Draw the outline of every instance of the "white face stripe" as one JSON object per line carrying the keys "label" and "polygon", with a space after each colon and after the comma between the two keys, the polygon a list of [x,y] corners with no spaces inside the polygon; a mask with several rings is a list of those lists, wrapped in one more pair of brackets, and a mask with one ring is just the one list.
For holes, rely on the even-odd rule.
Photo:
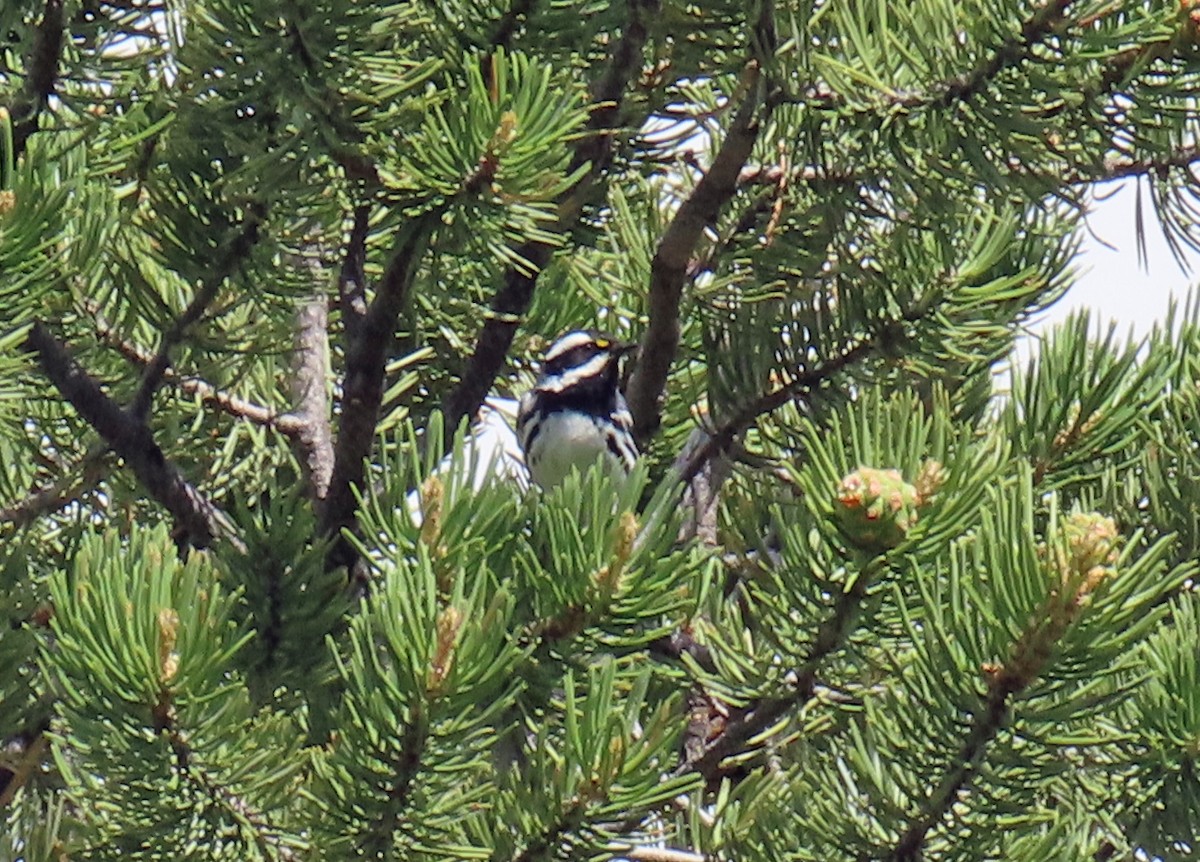
{"label": "white face stripe", "polygon": [[545,355],[544,360],[549,362],[573,349],[594,342],[594,337],[586,331],[572,331],[559,338],[549,349]]}
{"label": "white face stripe", "polygon": [[539,383],[537,387],[541,391],[553,393],[560,393],[576,384],[581,380],[600,375],[612,359],[610,355],[602,353],[593,357],[582,364],[565,370],[559,374],[548,376]]}

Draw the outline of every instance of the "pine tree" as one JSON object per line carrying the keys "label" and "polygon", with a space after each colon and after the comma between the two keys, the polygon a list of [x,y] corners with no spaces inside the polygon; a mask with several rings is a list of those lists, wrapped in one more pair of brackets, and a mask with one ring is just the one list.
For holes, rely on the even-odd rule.
{"label": "pine tree", "polygon": [[[0,860],[108,859],[849,860],[1192,860],[1200,832],[1200,304],[1187,304],[1140,343],[1077,316],[1048,336],[1029,363],[1009,361],[1024,324],[1068,291],[1089,204],[1112,180],[1131,179],[1177,250],[1196,245],[1200,7],[1194,0],[971,0],[677,3],[672,0],[359,3],[347,0],[6,0],[0,7],[0,576]],[[625,484],[589,470],[551,491],[527,490],[492,461],[475,425],[489,395],[519,395],[549,338],[584,325],[639,341],[625,384],[644,458]]]}

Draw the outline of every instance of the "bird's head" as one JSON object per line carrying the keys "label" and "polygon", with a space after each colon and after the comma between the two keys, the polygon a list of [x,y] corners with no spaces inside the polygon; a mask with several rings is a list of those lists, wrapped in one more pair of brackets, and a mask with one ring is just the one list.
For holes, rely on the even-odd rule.
{"label": "bird's head", "polygon": [[636,344],[621,342],[611,337],[593,330],[576,330],[567,333],[558,338],[545,353],[537,385],[538,390],[549,393],[560,393],[577,388],[581,385],[616,386],[620,358],[636,348]]}

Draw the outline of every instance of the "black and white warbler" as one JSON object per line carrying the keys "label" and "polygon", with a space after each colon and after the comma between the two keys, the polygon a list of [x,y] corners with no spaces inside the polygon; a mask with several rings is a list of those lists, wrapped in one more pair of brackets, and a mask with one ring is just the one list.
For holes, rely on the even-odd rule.
{"label": "black and white warbler", "polygon": [[534,481],[545,489],[560,483],[573,467],[581,471],[599,461],[603,454],[609,467],[623,475],[632,470],[638,454],[632,434],[632,419],[624,398],[619,389],[619,359],[637,345],[622,343],[590,329],[567,332],[547,349],[536,385],[521,398],[517,423],[517,431],[526,464]]}

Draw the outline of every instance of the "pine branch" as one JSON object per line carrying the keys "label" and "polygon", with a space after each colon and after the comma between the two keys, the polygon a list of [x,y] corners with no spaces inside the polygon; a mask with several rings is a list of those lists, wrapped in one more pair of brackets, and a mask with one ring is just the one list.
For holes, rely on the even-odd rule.
{"label": "pine branch", "polygon": [[795,671],[795,679],[786,695],[764,699],[729,722],[719,736],[707,744],[700,755],[680,765],[675,771],[675,776],[696,773],[702,775],[709,784],[721,776],[721,764],[724,759],[741,751],[748,742],[769,729],[790,711],[810,701],[817,690],[819,666],[842,645],[850,632],[852,621],[878,572],[887,562],[881,556],[860,571],[852,583],[838,595],[830,615],[820,626],[804,663]]}
{"label": "pine branch", "polygon": [[934,794],[926,801],[921,814],[905,832],[893,851],[887,858],[893,862],[916,862],[920,861],[928,832],[936,826],[950,809],[982,758],[987,746],[1003,726],[1007,713],[1008,698],[1017,690],[1004,683],[990,685],[983,709],[977,713],[969,734]]}
{"label": "pine branch", "polygon": [[1006,39],[989,55],[978,62],[974,68],[961,74],[933,83],[919,91],[904,91],[881,94],[868,105],[849,106],[846,97],[830,90],[827,85],[814,83],[804,87],[802,93],[780,97],[780,102],[800,104],[823,110],[851,110],[854,114],[874,116],[879,122],[890,121],[895,110],[919,111],[923,109],[946,108],[968,101],[981,93],[1004,71],[1028,59],[1036,47],[1061,30],[1065,20],[1066,11],[1073,0],[1050,0],[1022,23],[1019,32]]}
{"label": "pine branch", "polygon": [[[358,848],[360,853],[365,852],[368,858],[387,858],[395,849],[395,833],[403,819],[403,810],[407,804],[412,787],[422,766],[422,756],[428,737],[427,726],[419,715],[403,733],[399,755],[394,761],[395,774],[387,795],[389,805],[378,824],[378,828],[369,830],[368,839]],[[386,757],[380,754],[379,761],[386,762]]]}
{"label": "pine branch", "polygon": [[206,548],[217,535],[217,510],[198,490],[187,482],[174,464],[168,461],[145,423],[119,407],[71,356],[66,346],[57,340],[42,323],[34,323],[24,343],[25,349],[38,355],[40,367],[62,395],[130,467],[150,496],[166,508],[174,518],[180,547]]}
{"label": "pine branch", "polygon": [[261,206],[252,206],[248,212],[238,235],[225,249],[218,259],[207,279],[203,281],[190,303],[163,334],[158,350],[152,360],[145,368],[129,409],[132,416],[143,422],[148,415],[153,398],[170,364],[170,352],[184,337],[188,329],[200,319],[216,297],[223,284],[247,257],[258,240],[260,226],[266,214]]}
{"label": "pine branch", "polygon": [[948,107],[956,103],[968,101],[983,91],[1002,71],[1027,59],[1036,47],[1054,34],[1063,23],[1066,10],[1073,0],[1051,0],[1024,22],[1019,33],[1003,42],[997,50],[970,72],[942,83],[928,94],[901,100],[899,104],[904,107],[923,107],[928,105]]}
{"label": "pine branch", "polygon": [[28,525],[39,518],[57,511],[80,497],[95,486],[109,470],[104,457],[108,451],[108,446],[99,445],[92,447],[68,473],[51,483],[29,493],[24,499],[0,509],[0,521],[18,528]]}
{"label": "pine branch", "polygon": [[297,60],[302,70],[301,74],[307,85],[301,91],[303,101],[315,117],[319,117],[334,134],[329,146],[330,157],[345,171],[347,178],[364,182],[372,186],[379,186],[381,182],[377,166],[372,158],[345,142],[361,145],[366,137],[350,116],[343,111],[342,92],[328,85],[323,76],[324,61],[313,53],[308,44],[298,21],[293,18],[284,17],[284,46],[288,53]]}
{"label": "pine branch", "polygon": [[[918,862],[922,858],[927,836],[949,813],[986,754],[986,748],[1004,726],[1011,698],[1027,689],[1037,680],[1053,657],[1056,645],[1088,605],[1092,594],[1112,572],[1104,566],[1096,564],[1097,545],[1072,546],[1070,553],[1062,551],[1049,553],[1050,571],[1058,575],[1045,598],[1009,649],[1008,657],[1003,664],[986,664],[983,668],[987,690],[981,709],[976,712],[970,729],[959,750],[951,760],[936,789],[927,799],[887,859],[891,862]],[[1116,537],[1116,528],[1110,521],[1111,536]]]}
{"label": "pine branch", "polygon": [[[547,243],[531,242],[523,245],[516,253],[529,265],[521,269],[510,268],[492,302],[489,314],[481,329],[456,386],[446,398],[443,406],[447,427],[454,428],[465,418],[475,416],[503,367],[520,322],[532,303],[538,275],[550,261],[552,249]],[[621,125],[621,113],[627,89],[641,67],[647,32],[642,15],[653,5],[652,0],[629,0],[629,18],[621,36],[616,42],[604,73],[592,87],[593,109],[589,119],[588,132],[576,145],[571,164],[572,171],[586,164],[590,165],[589,171],[560,203],[557,231],[567,230],[578,221],[586,197],[611,160],[614,134]]]}
{"label": "pine branch", "polygon": [[711,458],[728,451],[740,434],[752,425],[760,417],[777,409],[826,383],[834,376],[871,355],[878,347],[878,338],[865,338],[848,347],[844,351],[806,371],[798,374],[788,383],[759,397],[737,412],[728,420],[712,432],[700,446],[695,449],[679,467],[681,481],[690,481]]}
{"label": "pine branch", "polygon": [[243,827],[242,833],[248,830],[255,847],[265,859],[293,860],[297,858],[293,848],[279,838],[285,833],[284,829],[271,823],[263,812],[251,805],[242,797],[214,779],[197,762],[186,732],[181,731],[177,723],[174,691],[165,685],[159,692],[158,701],[152,708],[155,732],[165,734],[174,758],[174,770]]}
{"label": "pine branch", "polygon": [[354,208],[353,221],[338,278],[338,297],[347,347],[354,342],[367,308],[365,264],[366,256],[366,245],[369,229],[370,206],[366,204],[360,204]]}
{"label": "pine branch", "polygon": [[41,20],[35,32],[34,41],[26,65],[26,82],[22,95],[11,111],[13,122],[13,140],[15,155],[23,154],[29,138],[37,129],[39,115],[55,92],[59,66],[65,38],[64,0],[46,0]]}
{"label": "pine branch", "polygon": [[689,264],[705,231],[737,191],[738,181],[757,140],[760,127],[758,115],[766,82],[760,79],[763,65],[771,61],[776,50],[773,0],[763,0],[752,38],[754,43],[743,87],[745,94],[722,144],[709,169],[680,208],[661,239],[652,259],[648,301],[649,323],[640,343],[636,365],[626,391],[626,399],[633,417],[635,437],[643,443],[652,437],[661,422],[661,400],[681,336],[679,317],[683,288],[687,280]]}
{"label": "pine branch", "polygon": [[324,294],[319,293],[314,297],[305,301],[297,312],[294,363],[295,373],[292,383],[299,429],[293,440],[312,498],[321,499],[326,495],[332,475],[334,461],[328,377],[329,360],[328,307]]}
{"label": "pine branch", "polygon": [[[405,233],[394,252],[346,356],[340,419],[334,451],[334,463],[327,494],[320,513],[320,534],[338,538],[342,530],[354,526],[356,508],[355,489],[363,487],[364,463],[371,450],[383,395],[386,361],[400,314],[407,304],[411,287],[432,231],[440,219],[443,209],[435,206],[405,227]],[[343,537],[331,546],[329,566],[350,564],[355,554]]]}
{"label": "pine branch", "polygon": [[[173,385],[185,394],[199,398],[202,403],[216,408],[230,416],[272,429],[290,438],[296,438],[305,431],[305,418],[289,413],[280,414],[273,408],[252,402],[227,392],[198,377],[181,375],[169,366],[163,373],[163,380]],[[153,361],[156,354],[122,337],[104,318],[95,305],[88,303],[88,309],[95,318],[97,335],[130,362],[144,369]]]}
{"label": "pine branch", "polygon": [[1080,169],[1057,175],[1030,171],[1032,175],[1051,178],[1063,186],[1104,183],[1149,175],[1163,180],[1173,170],[1190,170],[1200,163],[1200,146],[1186,145],[1174,149],[1162,156],[1139,159],[1112,157],[1104,159],[1094,170]]}

